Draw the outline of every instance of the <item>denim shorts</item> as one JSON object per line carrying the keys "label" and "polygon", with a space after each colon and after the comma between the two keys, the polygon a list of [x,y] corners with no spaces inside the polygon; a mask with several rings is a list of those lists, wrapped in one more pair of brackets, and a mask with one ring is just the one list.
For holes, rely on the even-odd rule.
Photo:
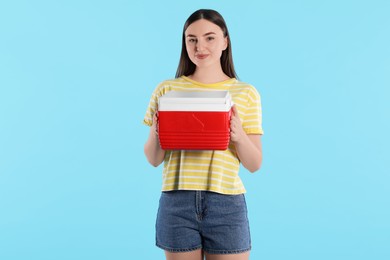
{"label": "denim shorts", "polygon": [[249,225],[247,214],[247,209],[244,195],[226,195],[205,191],[189,191],[179,190],[177,191],[162,192],[159,205],[156,224],[156,245],[165,250],[171,252],[186,252],[201,249],[210,254],[236,254],[245,252],[251,250],[251,243]]}

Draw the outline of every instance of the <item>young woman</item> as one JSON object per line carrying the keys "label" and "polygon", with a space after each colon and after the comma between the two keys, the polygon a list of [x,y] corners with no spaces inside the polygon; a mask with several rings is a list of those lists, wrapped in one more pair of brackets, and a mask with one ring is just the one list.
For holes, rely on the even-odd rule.
{"label": "young woman", "polygon": [[[145,155],[152,166],[158,166],[164,161],[162,193],[156,223],[156,245],[165,250],[166,260],[202,260],[205,256],[207,260],[249,259],[251,244],[247,211],[244,194],[246,192],[238,174],[240,163],[252,173],[260,168],[262,160],[262,153],[260,137],[263,133],[261,125],[261,106],[259,92],[251,85],[238,81],[233,64],[230,37],[223,17],[217,11],[202,9],[195,12],[189,17],[184,25],[181,56],[175,79],[165,81],[159,84],[152,95],[144,120],[145,124],[150,126],[150,133],[144,148]],[[230,126],[231,134],[229,147],[226,151],[202,150],[162,150],[159,143],[157,128],[158,119],[157,112],[158,98],[171,90],[199,91],[216,90],[229,90],[234,103]]]}

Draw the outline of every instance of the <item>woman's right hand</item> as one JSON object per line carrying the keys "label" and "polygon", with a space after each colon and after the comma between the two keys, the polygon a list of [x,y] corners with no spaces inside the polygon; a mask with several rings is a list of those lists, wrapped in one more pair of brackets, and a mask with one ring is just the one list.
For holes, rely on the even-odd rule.
{"label": "woman's right hand", "polygon": [[158,112],[155,112],[155,114],[153,116],[152,128],[156,135],[158,136]]}
{"label": "woman's right hand", "polygon": [[144,152],[150,164],[156,167],[162,163],[164,159],[165,153],[165,151],[161,148],[158,136],[158,116],[157,111],[153,116],[153,120],[152,125],[150,128],[150,133],[147,141],[144,146]]}

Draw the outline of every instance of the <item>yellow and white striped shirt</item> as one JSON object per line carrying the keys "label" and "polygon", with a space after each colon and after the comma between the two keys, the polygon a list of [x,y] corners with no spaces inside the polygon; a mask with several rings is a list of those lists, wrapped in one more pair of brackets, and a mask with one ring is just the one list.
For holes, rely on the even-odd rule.
{"label": "yellow and white striped shirt", "polygon": [[[239,194],[247,192],[238,174],[240,162],[236,154],[234,145],[230,144],[227,150],[223,151],[215,150],[166,150],[164,159],[163,180],[162,191],[179,190],[202,190],[211,191],[224,194]],[[234,78],[221,82],[213,84],[204,84],[193,80],[183,75],[182,77],[162,82],[156,88],[153,93],[144,118],[144,124],[151,126],[153,116],[156,111],[159,97],[172,90],[179,91],[201,91],[228,90],[237,109],[244,129],[247,134],[263,134],[262,126],[261,103],[260,96],[257,90],[252,86],[246,83],[241,82]]]}

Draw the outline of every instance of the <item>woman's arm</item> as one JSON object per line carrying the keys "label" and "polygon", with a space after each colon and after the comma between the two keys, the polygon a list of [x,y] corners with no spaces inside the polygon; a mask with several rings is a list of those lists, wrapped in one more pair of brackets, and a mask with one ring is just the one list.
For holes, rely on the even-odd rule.
{"label": "woman's arm", "polygon": [[165,150],[161,149],[158,136],[157,129],[157,119],[156,113],[153,117],[153,122],[151,128],[150,126],[150,131],[149,136],[144,146],[144,152],[149,163],[155,167],[159,166],[163,161],[164,159],[165,154]]}
{"label": "woman's arm", "polygon": [[233,113],[231,118],[231,122],[230,126],[231,130],[231,140],[234,145],[236,149],[237,155],[244,167],[252,173],[260,169],[262,161],[262,155],[261,140],[260,135],[247,135],[242,127],[242,124],[235,106],[233,106]]}

